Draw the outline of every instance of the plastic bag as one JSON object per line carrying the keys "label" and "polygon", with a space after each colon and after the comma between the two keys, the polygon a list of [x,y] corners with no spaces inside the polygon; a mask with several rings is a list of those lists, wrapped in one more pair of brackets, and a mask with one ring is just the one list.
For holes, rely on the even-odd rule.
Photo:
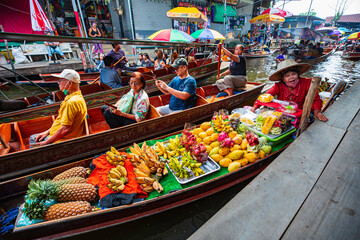
{"label": "plastic bag", "polygon": [[28,63],[30,62],[27,58],[22,51],[20,47],[12,47],[12,55],[14,56],[15,60],[15,64]]}
{"label": "plastic bag", "polygon": [[128,94],[123,95],[118,104],[118,105],[117,109],[124,113],[129,113],[131,110],[134,98],[132,94],[130,93],[126,93]]}

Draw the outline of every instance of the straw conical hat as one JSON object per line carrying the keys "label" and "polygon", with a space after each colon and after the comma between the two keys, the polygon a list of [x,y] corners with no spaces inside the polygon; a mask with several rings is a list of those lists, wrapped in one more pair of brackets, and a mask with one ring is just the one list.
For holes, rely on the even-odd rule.
{"label": "straw conical hat", "polygon": [[306,72],[310,69],[311,65],[306,63],[298,63],[293,59],[288,59],[279,63],[277,67],[277,71],[270,76],[269,79],[269,80],[274,81],[280,81],[282,78],[284,73],[289,70],[292,69],[293,69],[298,72],[299,76],[300,75]]}

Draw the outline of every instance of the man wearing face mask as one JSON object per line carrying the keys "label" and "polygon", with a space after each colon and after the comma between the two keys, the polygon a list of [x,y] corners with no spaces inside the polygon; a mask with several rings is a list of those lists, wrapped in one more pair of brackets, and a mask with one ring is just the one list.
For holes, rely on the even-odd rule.
{"label": "man wearing face mask", "polygon": [[80,76],[76,71],[68,69],[64,69],[60,74],[52,74],[52,76],[59,78],[58,82],[60,90],[64,92],[65,96],[66,96],[63,102],[61,103],[58,116],[49,129],[41,133],[30,136],[29,145],[32,146],[41,146],[52,143],[66,140],[82,136],[84,132],[85,126],[85,120],[87,113],[87,109],[85,101],[83,97],[79,88],[80,80]]}

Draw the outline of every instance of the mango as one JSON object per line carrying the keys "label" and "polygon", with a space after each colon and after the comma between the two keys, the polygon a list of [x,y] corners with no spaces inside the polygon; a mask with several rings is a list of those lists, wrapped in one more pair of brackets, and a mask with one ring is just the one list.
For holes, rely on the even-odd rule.
{"label": "mango", "polygon": [[259,156],[256,154],[252,152],[245,154],[244,157],[245,158],[251,163],[255,162],[258,158],[259,160]]}
{"label": "mango", "polygon": [[197,135],[202,132],[204,131],[200,128],[196,128],[191,132],[195,135]]}
{"label": "mango", "polygon": [[262,150],[260,150],[258,154],[260,158],[264,158],[265,156],[265,152]]}
{"label": "mango", "polygon": [[248,143],[246,139],[243,139],[241,145],[240,145],[242,150],[246,150],[247,149],[247,145]]}
{"label": "mango", "polygon": [[233,138],[234,144],[236,144],[240,145],[243,139],[241,135],[237,135]]}
{"label": "mango", "polygon": [[234,160],[238,160],[242,158],[243,156],[243,151],[241,150],[234,150],[236,151],[232,151],[229,155],[230,159]]}
{"label": "mango", "polygon": [[215,133],[214,129],[212,127],[208,129],[207,128],[206,133],[209,137],[210,136],[214,133]]}
{"label": "mango", "polygon": [[220,149],[219,147],[217,147],[213,148],[209,153],[209,156],[212,156],[214,154],[218,154],[218,153]]}
{"label": "mango", "polygon": [[235,171],[236,170],[240,168],[241,167],[241,163],[234,161],[236,162],[231,162],[228,167],[229,172]]}
{"label": "mango", "polygon": [[219,161],[220,166],[224,167],[228,167],[232,161],[230,158],[224,158]]}
{"label": "mango", "polygon": [[219,145],[221,144],[217,141],[215,141],[210,144],[210,146],[213,148],[221,146]]}
{"label": "mango", "polygon": [[198,134],[199,137],[203,139],[207,137],[207,136],[206,132],[202,132]]}
{"label": "mango", "polygon": [[250,162],[245,158],[243,158],[239,160],[236,160],[236,162],[238,162],[242,165],[240,166],[244,166],[248,164]]}
{"label": "mango", "polygon": [[218,139],[218,133],[213,133],[210,137],[212,141],[217,141]]}
{"label": "mango", "polygon": [[203,141],[202,138],[198,137],[196,139],[197,143],[201,143]]}
{"label": "mango", "polygon": [[237,132],[236,131],[232,131],[228,133],[228,135],[232,140],[235,136],[236,138]]}
{"label": "mango", "polygon": [[221,149],[220,147],[219,154],[223,156],[224,156],[228,154],[230,150],[228,147],[222,147]]}
{"label": "mango", "polygon": [[209,153],[212,149],[209,145],[205,145],[206,149],[206,152]]}
{"label": "mango", "polygon": [[216,162],[218,162],[223,159],[223,156],[219,154],[215,154],[211,155],[211,158]]}
{"label": "mango", "polygon": [[234,146],[230,148],[230,152],[232,152],[236,150],[241,150],[241,146],[236,144]]}
{"label": "mango", "polygon": [[201,124],[200,127],[203,131],[205,131],[211,127],[211,123],[209,122],[205,122]]}
{"label": "mango", "polygon": [[207,145],[210,145],[212,142],[210,137],[209,136],[204,138],[203,139],[203,143]]}

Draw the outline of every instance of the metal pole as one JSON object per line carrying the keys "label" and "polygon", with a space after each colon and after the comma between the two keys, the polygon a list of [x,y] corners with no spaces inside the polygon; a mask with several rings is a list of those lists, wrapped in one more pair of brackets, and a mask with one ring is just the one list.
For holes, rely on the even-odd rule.
{"label": "metal pole", "polygon": [[6,100],[10,100],[9,99],[0,89],[0,93]]}
{"label": "metal pole", "polygon": [[227,22],[226,15],[226,8],[227,0],[225,0],[224,5],[224,21],[225,35],[225,42],[224,44],[226,48],[227,46],[227,33],[226,20]]}
{"label": "metal pole", "polygon": [[129,14],[130,14],[129,18],[130,16],[130,23],[131,27],[132,39],[135,40],[135,32],[134,34],[135,29],[134,31],[133,20],[132,11],[131,2],[132,1],[128,0]]}
{"label": "metal pole", "polygon": [[[4,39],[5,45],[7,52],[8,56],[11,66],[12,70],[15,71],[15,68],[11,58],[10,51],[9,51],[7,39]],[[1,26],[0,24],[0,29],[3,33],[4,31],[2,24]],[[18,81],[18,76],[15,74],[14,73],[16,81]]]}
{"label": "metal pole", "polygon": [[311,1],[307,15],[306,22],[304,27],[307,27],[307,24],[309,15],[311,8],[313,0],[311,0]]}

